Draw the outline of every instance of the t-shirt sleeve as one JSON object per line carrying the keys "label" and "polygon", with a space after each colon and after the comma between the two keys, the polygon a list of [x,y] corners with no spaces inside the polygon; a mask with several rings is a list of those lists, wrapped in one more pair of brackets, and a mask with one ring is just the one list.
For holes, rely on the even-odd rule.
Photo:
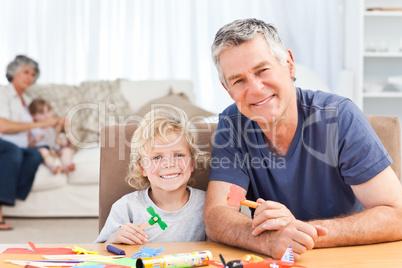
{"label": "t-shirt sleeve", "polygon": [[339,109],[345,112],[340,116],[341,120],[339,123],[340,127],[339,136],[339,164],[342,175],[346,183],[350,185],[355,185],[363,183],[374,177],[381,172],[392,163],[391,159],[363,112],[349,100],[344,102],[345,109]]}
{"label": "t-shirt sleeve", "polygon": [[214,139],[214,145],[212,150],[209,180],[212,181],[222,181],[235,184],[245,189],[248,189],[250,179],[244,161],[246,160],[245,155],[248,153],[241,150],[242,134],[237,130],[236,129],[231,119],[221,118],[218,124]]}

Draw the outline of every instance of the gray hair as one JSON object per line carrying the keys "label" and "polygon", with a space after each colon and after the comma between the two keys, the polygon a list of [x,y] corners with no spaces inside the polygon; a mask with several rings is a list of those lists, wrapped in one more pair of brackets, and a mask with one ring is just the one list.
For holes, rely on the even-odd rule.
{"label": "gray hair", "polygon": [[40,74],[39,65],[37,62],[26,56],[22,55],[17,55],[13,61],[8,64],[6,73],[7,81],[12,82],[14,76],[17,74],[21,67],[25,66],[29,66],[33,69],[34,69],[36,73],[35,78],[35,83],[38,78]]}
{"label": "gray hair", "polygon": [[277,29],[272,25],[256,19],[243,19],[241,20],[236,20],[220,28],[216,34],[213,44],[211,47],[212,57],[214,63],[218,71],[220,80],[227,88],[227,84],[222,71],[219,60],[220,55],[226,48],[238,46],[255,38],[257,34],[263,35],[269,47],[271,52],[276,58],[281,65],[286,65],[287,55],[287,50],[277,32]]}

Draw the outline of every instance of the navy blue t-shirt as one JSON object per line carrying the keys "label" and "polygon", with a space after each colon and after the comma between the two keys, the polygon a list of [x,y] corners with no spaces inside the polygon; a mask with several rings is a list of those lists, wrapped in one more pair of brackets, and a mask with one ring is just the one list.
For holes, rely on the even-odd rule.
{"label": "navy blue t-shirt", "polygon": [[276,201],[285,205],[297,219],[306,221],[347,215],[364,209],[353,193],[350,185],[357,185],[365,182],[377,175],[392,163],[391,159],[363,113],[351,100],[337,95],[318,91],[304,90],[297,88],[298,123],[294,138],[285,157],[280,157],[270,152],[264,141],[263,134],[257,123],[249,119],[240,113],[235,104],[228,107],[220,116],[215,138],[210,169],[210,180],[224,181],[236,184],[247,190],[247,199],[255,201],[259,198]]}

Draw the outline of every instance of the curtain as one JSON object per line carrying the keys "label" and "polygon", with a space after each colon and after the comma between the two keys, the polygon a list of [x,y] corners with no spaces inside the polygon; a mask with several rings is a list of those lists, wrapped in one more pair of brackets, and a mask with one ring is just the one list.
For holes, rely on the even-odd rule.
{"label": "curtain", "polygon": [[[296,62],[315,70],[327,83],[331,89],[335,89],[339,71],[342,66],[342,48],[340,0],[162,0],[2,0],[0,4],[0,68],[5,71],[7,64],[18,54],[24,54],[38,61],[41,69],[41,76],[37,83],[57,83],[76,84],[88,80],[113,80],[117,78],[125,78],[133,80],[164,79],[187,79],[193,82],[198,105],[208,110],[218,113],[232,102],[229,96],[221,85],[210,55],[210,48],[215,34],[220,27],[236,19],[254,17],[275,25],[288,48],[292,50]],[[0,78],[0,84],[7,84],[6,78],[4,74]]]}

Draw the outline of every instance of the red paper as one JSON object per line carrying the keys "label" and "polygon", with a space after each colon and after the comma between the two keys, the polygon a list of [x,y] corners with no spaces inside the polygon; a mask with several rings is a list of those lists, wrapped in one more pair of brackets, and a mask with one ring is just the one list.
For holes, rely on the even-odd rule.
{"label": "red paper", "polygon": [[70,255],[75,255],[77,254],[70,249],[66,248],[37,248],[37,252],[36,250],[35,252],[25,248],[9,248],[2,252],[2,254],[31,254],[50,255],[65,255],[72,254]]}
{"label": "red paper", "polygon": [[72,255],[76,255],[76,252],[72,251],[72,249],[68,248],[37,248],[33,243],[29,241],[28,243],[32,249],[33,250],[30,250],[26,248],[9,248],[2,252],[2,254],[31,254],[50,255],[66,255],[70,254]]}

